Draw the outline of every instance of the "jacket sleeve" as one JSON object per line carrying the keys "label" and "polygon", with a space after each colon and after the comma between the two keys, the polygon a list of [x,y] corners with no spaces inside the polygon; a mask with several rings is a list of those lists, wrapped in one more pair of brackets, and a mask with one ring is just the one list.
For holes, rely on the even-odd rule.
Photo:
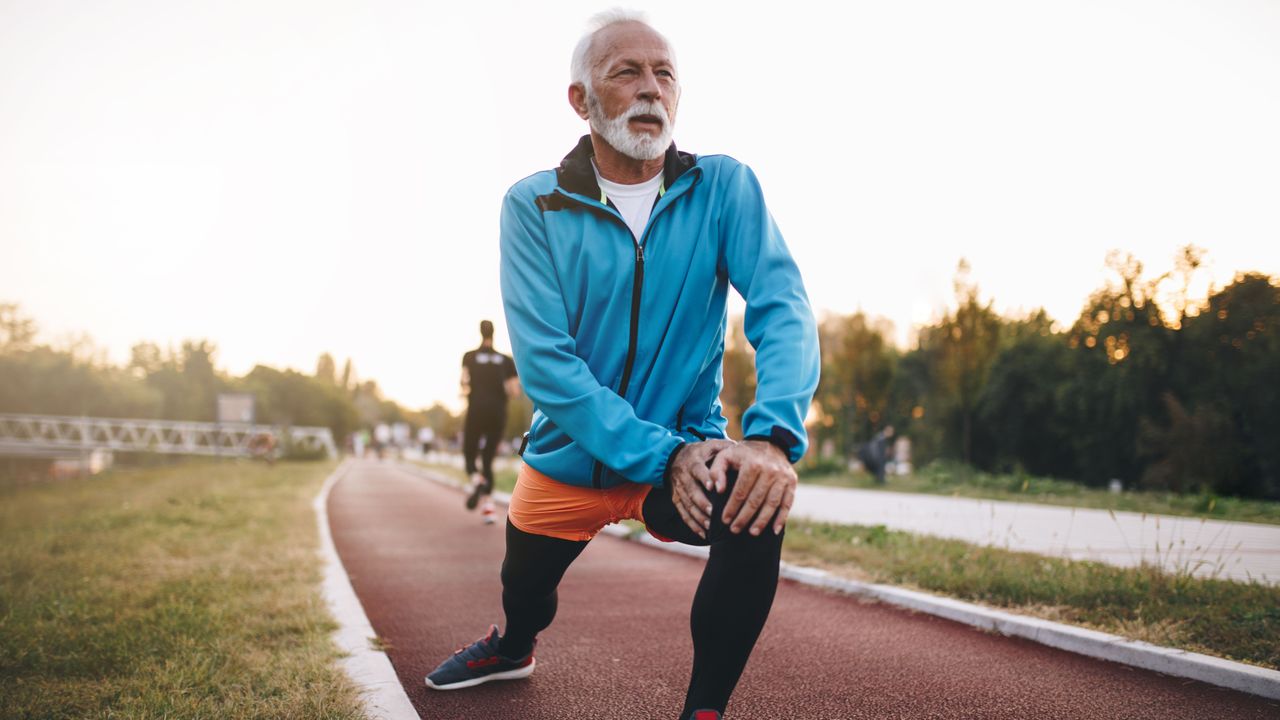
{"label": "jacket sleeve", "polygon": [[505,313],[517,369],[525,391],[537,408],[593,457],[630,481],[662,486],[667,464],[683,441],[663,426],[638,418],[631,404],[597,380],[584,360],[577,355],[575,341],[568,331],[568,318],[540,215],[530,198],[522,199],[515,189],[505,196],[501,215],[500,248],[501,288]]}
{"label": "jacket sleeve", "polygon": [[725,209],[721,216],[722,243],[729,280],[746,301],[744,332],[756,353],[757,390],[754,403],[745,411],[742,421],[744,438],[767,440],[783,449],[794,464],[804,455],[808,442],[804,421],[819,380],[820,358],[816,325],[798,267],[791,256],[776,225],[767,210],[758,180],[747,166],[739,164],[730,177],[726,190]]}

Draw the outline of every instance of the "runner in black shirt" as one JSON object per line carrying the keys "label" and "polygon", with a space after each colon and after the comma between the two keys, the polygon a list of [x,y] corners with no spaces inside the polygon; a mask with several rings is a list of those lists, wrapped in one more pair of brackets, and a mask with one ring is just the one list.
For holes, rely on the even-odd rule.
{"label": "runner in black shirt", "polygon": [[[467,509],[474,509],[483,499],[482,514],[485,525],[494,523],[494,508],[489,496],[492,492],[494,480],[492,462],[505,425],[508,396],[519,392],[516,368],[512,358],[493,349],[493,324],[485,319],[480,326],[482,341],[480,347],[465,354],[463,358],[462,388],[468,393],[468,409],[464,427],[464,447],[465,467],[472,484],[466,503]],[[476,464],[477,449],[481,453],[482,471],[477,473]]]}

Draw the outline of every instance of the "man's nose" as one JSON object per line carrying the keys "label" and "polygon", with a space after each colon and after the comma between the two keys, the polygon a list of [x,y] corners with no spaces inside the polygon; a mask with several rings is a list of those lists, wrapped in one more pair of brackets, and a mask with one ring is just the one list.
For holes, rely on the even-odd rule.
{"label": "man's nose", "polygon": [[643,99],[648,100],[660,100],[662,95],[662,88],[655,73],[651,70],[647,70],[643,73],[638,95]]}

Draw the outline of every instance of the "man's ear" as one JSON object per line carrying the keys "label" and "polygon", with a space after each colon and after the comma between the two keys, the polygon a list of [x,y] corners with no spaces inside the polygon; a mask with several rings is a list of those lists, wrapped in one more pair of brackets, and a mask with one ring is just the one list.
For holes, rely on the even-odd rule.
{"label": "man's ear", "polygon": [[581,119],[586,120],[589,118],[588,108],[585,88],[582,84],[574,83],[569,86],[568,91],[568,99],[571,106]]}

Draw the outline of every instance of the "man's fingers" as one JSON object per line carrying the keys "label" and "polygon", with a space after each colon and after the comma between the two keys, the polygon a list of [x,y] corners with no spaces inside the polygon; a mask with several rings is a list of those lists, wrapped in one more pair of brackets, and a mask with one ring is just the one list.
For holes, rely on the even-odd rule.
{"label": "man's fingers", "polygon": [[691,481],[681,486],[684,501],[690,514],[704,529],[709,527],[710,523],[711,504],[697,484]]}
{"label": "man's fingers", "polygon": [[735,485],[727,500],[722,516],[722,522],[727,525],[731,525],[746,501],[758,476],[758,468],[753,464],[746,464],[739,467]]}
{"label": "man's fingers", "polygon": [[679,473],[673,480],[673,498],[683,505],[690,518],[699,524],[699,529],[709,528],[712,509],[711,503],[701,488],[689,473]]}
{"label": "man's fingers", "polygon": [[727,473],[730,466],[729,462],[732,456],[732,450],[728,449],[717,454],[710,468],[709,472],[715,487],[715,492],[723,492],[727,484]]}
{"label": "man's fingers", "polygon": [[[785,494],[785,483],[776,480],[768,490],[764,501],[751,524],[749,531],[751,535],[758,536],[773,518]],[[761,481],[760,486],[768,484]]]}
{"label": "man's fingers", "polygon": [[730,531],[736,533],[741,532],[758,513],[770,490],[772,483],[757,469],[750,491],[732,521]]}
{"label": "man's fingers", "polygon": [[689,471],[697,484],[708,491],[712,489],[713,483],[710,471],[704,460],[691,465]]}
{"label": "man's fingers", "polygon": [[681,499],[677,494],[673,494],[673,503],[682,519],[691,530],[700,537],[705,538],[705,532],[697,520],[693,518]]}
{"label": "man's fingers", "polygon": [[741,460],[737,453],[737,447],[728,447],[716,454],[716,459],[712,463],[712,479],[716,486],[716,492],[724,492],[724,488],[728,488],[728,471],[740,465]]}
{"label": "man's fingers", "polygon": [[774,524],[774,531],[775,535],[780,534],[784,528],[795,499],[795,489],[793,485],[787,488],[779,508]]}

